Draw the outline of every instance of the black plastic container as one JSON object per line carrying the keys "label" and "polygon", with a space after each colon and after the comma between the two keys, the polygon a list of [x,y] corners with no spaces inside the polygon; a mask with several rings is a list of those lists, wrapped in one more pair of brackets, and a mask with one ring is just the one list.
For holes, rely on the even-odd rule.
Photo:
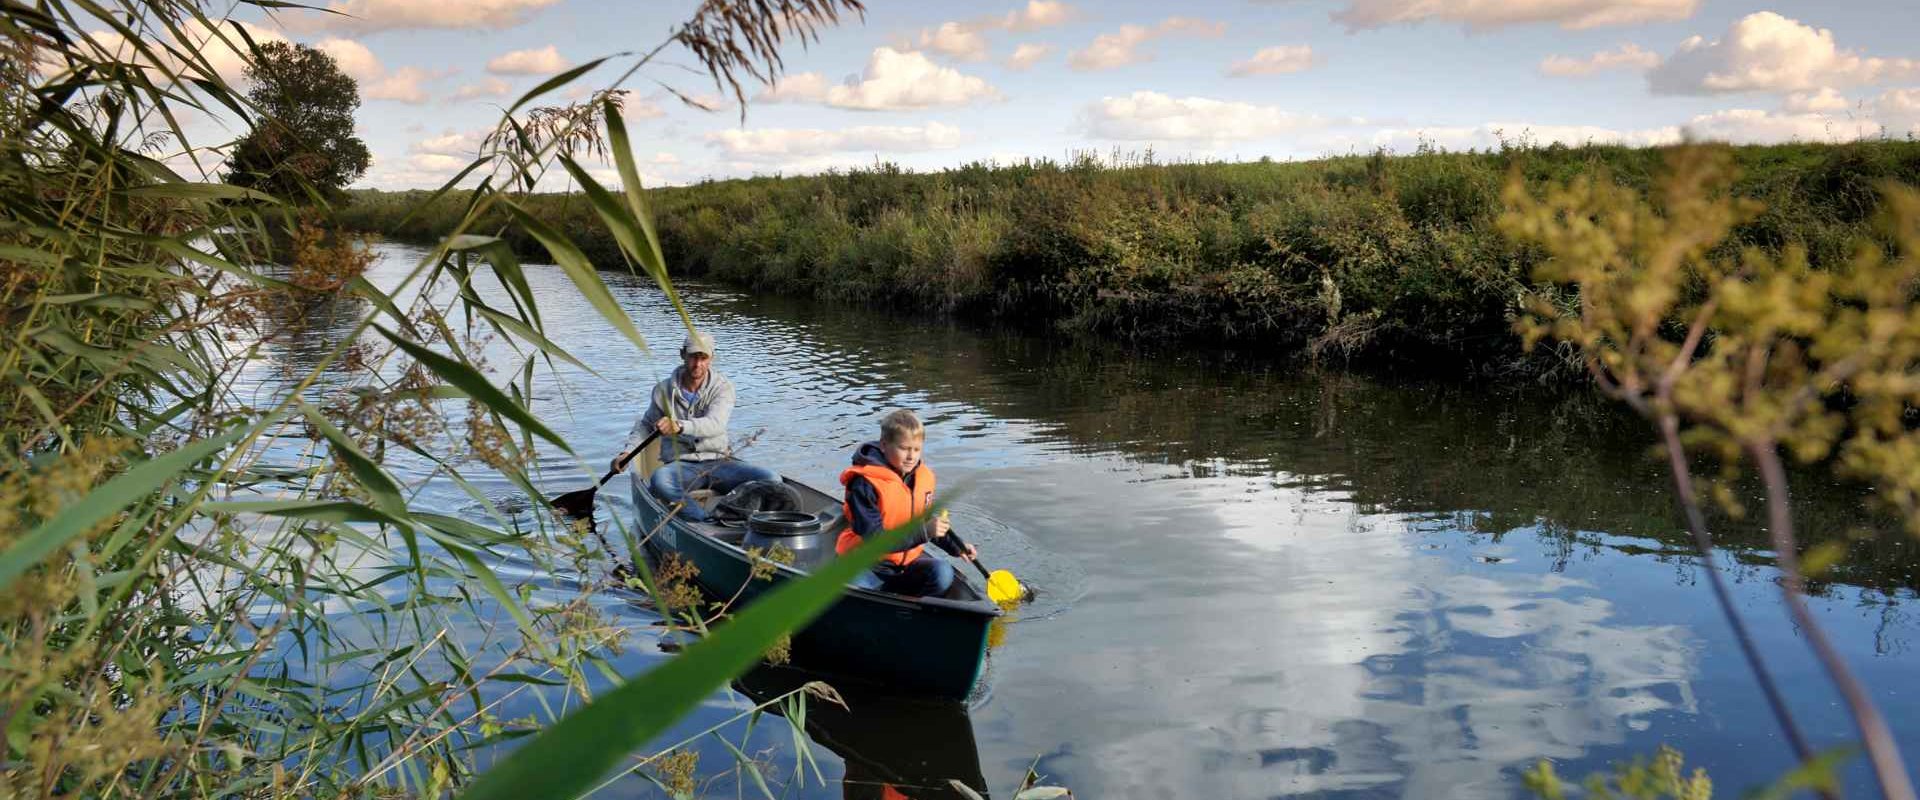
{"label": "black plastic container", "polygon": [[833,543],[823,528],[823,519],[817,514],[794,511],[764,511],[751,514],[748,519],[747,532],[743,540],[743,545],[767,548],[777,545],[794,552],[800,562],[811,562],[832,552]]}

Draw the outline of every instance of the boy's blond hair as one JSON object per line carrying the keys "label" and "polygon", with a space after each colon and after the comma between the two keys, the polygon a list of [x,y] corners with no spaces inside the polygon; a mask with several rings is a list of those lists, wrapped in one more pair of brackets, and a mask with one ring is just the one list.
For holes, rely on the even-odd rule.
{"label": "boy's blond hair", "polygon": [[881,442],[886,443],[897,443],[905,441],[909,438],[917,438],[924,439],[925,429],[919,418],[911,410],[899,409],[889,413],[881,420]]}

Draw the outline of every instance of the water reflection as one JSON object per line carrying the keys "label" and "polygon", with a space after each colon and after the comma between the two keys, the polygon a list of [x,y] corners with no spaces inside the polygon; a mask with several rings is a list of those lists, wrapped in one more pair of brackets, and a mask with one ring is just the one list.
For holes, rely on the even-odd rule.
{"label": "water reflection", "polygon": [[[1578,758],[1596,746],[1616,744],[1663,713],[1696,714],[1694,640],[1682,626],[1625,623],[1593,585],[1550,572],[1482,574],[1473,553],[1434,551],[1420,517],[1358,513],[1340,494],[1251,479],[1183,479],[1172,492],[1103,494],[1098,480],[1073,480],[1061,471],[1023,470],[998,488],[1019,498],[1021,486],[1038,486],[1072,521],[1036,515],[1023,524],[1073,532],[1064,546],[1090,545],[1102,584],[1073,615],[1073,629],[1109,632],[1110,636],[1031,635],[1018,639],[1019,658],[998,666],[995,702],[1016,709],[1054,697],[1077,697],[1075,723],[1044,730],[1066,744],[1042,764],[1091,796],[1274,796],[1299,793],[1472,797],[1511,795],[1512,773],[1539,758]],[[1124,539],[1104,535],[1127,525],[1145,526],[1155,535]],[[1158,483],[1168,471],[1143,469],[1136,481]]]}
{"label": "water reflection", "polygon": [[[1085,797],[1513,796],[1516,770],[1549,756],[1571,775],[1673,741],[1725,786],[1744,787],[1775,777],[1784,754],[1694,570],[1639,424],[1588,395],[1489,392],[1461,386],[1401,386],[1348,376],[1313,375],[1229,353],[1144,354],[1016,331],[992,331],[687,285],[693,319],[720,341],[716,365],[740,391],[732,426],[755,459],[811,484],[831,487],[852,446],[871,437],[881,412],[900,405],[921,409],[943,486],[968,487],[954,514],[971,542],[1048,594],[1009,625],[991,655],[986,693],[972,710],[931,711],[892,700],[855,704],[850,723],[813,725],[831,781],[839,758],[852,782],[787,786],[790,797],[837,797],[891,781],[919,786],[939,773],[964,772],[971,786],[1011,786],[1039,755],[1039,770]],[[552,337],[601,374],[542,364],[532,397],[543,418],[583,448],[580,459],[539,451],[540,487],[552,494],[589,485],[675,358],[671,346],[635,354],[552,269],[528,268]],[[1878,689],[1920,666],[1910,647],[1911,557],[1896,538],[1862,546],[1818,607]],[[1837,742],[1847,732],[1788,624],[1766,615],[1777,607],[1763,551],[1743,546],[1751,526],[1722,528],[1740,577],[1736,589],[1820,740]],[[1795,487],[1810,526],[1834,534],[1881,523],[1862,511],[1858,492],[1806,480]],[[396,466],[421,505],[495,525],[468,490],[403,459]],[[615,294],[651,342],[678,342],[677,322],[646,281],[610,274]],[[741,711],[725,691],[663,741],[678,741]],[[502,579],[559,597],[569,577],[503,562]],[[1920,742],[1920,705],[1882,690],[1892,720],[1910,746]],[[791,759],[785,732],[763,725],[749,750]],[[601,491],[601,529],[630,512],[622,491]],[[500,502],[513,488],[482,470],[469,475],[472,489]],[[622,675],[647,669],[658,657],[636,647],[615,660]],[[413,251],[391,247],[376,279],[411,265]],[[507,371],[524,358],[497,340],[484,353]],[[642,610],[608,607],[642,632],[651,620]],[[703,764],[732,763],[718,744],[703,746]],[[636,778],[617,785],[615,794],[653,796]],[[709,791],[758,790],[719,781]]]}
{"label": "water reflection", "polygon": [[[1647,424],[1597,393],[1528,387],[1483,388],[1457,382],[1398,385],[1352,374],[1310,372],[1250,354],[1211,350],[1144,352],[1105,342],[994,331],[906,318],[845,314],[825,303],[723,294],[710,300],[713,312],[789,318],[806,334],[806,348],[825,347],[837,376],[866,389],[855,401],[883,406],[880,396],[963,410],[939,421],[965,426],[960,432],[939,431],[970,456],[1004,450],[1007,437],[1062,455],[1111,456],[1182,467],[1185,476],[1264,475],[1344,493],[1341,501],[1367,511],[1469,514],[1491,533],[1540,524],[1572,536],[1582,530],[1655,538],[1685,552],[1692,543],[1677,529],[1667,476],[1647,451],[1652,442]],[[1846,543],[1850,556],[1836,572],[1843,582],[1887,588],[1920,589],[1914,547],[1895,522],[1869,508],[1864,487],[1841,485],[1817,469],[1794,476],[1803,540]],[[1754,519],[1713,519],[1717,540],[1741,562],[1770,565],[1767,540]],[[866,331],[875,326],[912,329],[911,336],[871,337]],[[1861,530],[1878,530],[1889,535],[1861,538]]]}
{"label": "water reflection", "polygon": [[[965,705],[863,691],[836,691],[840,703],[818,697],[807,698],[803,719],[807,736],[842,759],[841,796],[849,800],[961,800],[967,796],[951,785],[956,780],[983,797],[990,796],[981,769],[971,721]],[[733,688],[760,704],[825,678],[802,670],[782,667],[760,667],[734,681]],[[770,709],[784,715],[785,709],[777,704]]]}

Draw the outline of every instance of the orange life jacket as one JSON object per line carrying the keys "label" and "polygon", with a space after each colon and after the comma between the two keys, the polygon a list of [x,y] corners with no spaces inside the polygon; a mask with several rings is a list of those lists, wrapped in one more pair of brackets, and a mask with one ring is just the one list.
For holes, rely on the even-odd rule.
{"label": "orange life jacket", "polygon": [[[843,487],[856,476],[864,478],[875,488],[884,530],[891,530],[905,524],[914,517],[925,512],[932,502],[936,481],[933,471],[923,462],[915,468],[913,484],[911,490],[900,474],[884,464],[860,464],[849,467],[840,476]],[[890,553],[883,557],[883,562],[903,567],[919,557],[925,548],[923,543],[905,551]],[[837,554],[844,554],[861,545],[862,539],[850,526],[839,534],[835,548]],[[843,499],[843,512],[850,521],[853,512]]]}

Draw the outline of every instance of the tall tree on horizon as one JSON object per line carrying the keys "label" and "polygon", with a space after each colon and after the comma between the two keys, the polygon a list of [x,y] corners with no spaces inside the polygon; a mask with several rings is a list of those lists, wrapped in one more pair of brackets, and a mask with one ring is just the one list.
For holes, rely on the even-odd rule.
{"label": "tall tree on horizon", "polygon": [[227,182],[293,200],[339,198],[344,187],[365,173],[372,159],[365,143],[354,134],[354,113],[360,103],[356,81],[343,73],[330,55],[306,45],[282,42],[260,43],[255,59],[245,71],[252,84],[247,93],[259,114],[254,129],[239,141],[228,165]]}

